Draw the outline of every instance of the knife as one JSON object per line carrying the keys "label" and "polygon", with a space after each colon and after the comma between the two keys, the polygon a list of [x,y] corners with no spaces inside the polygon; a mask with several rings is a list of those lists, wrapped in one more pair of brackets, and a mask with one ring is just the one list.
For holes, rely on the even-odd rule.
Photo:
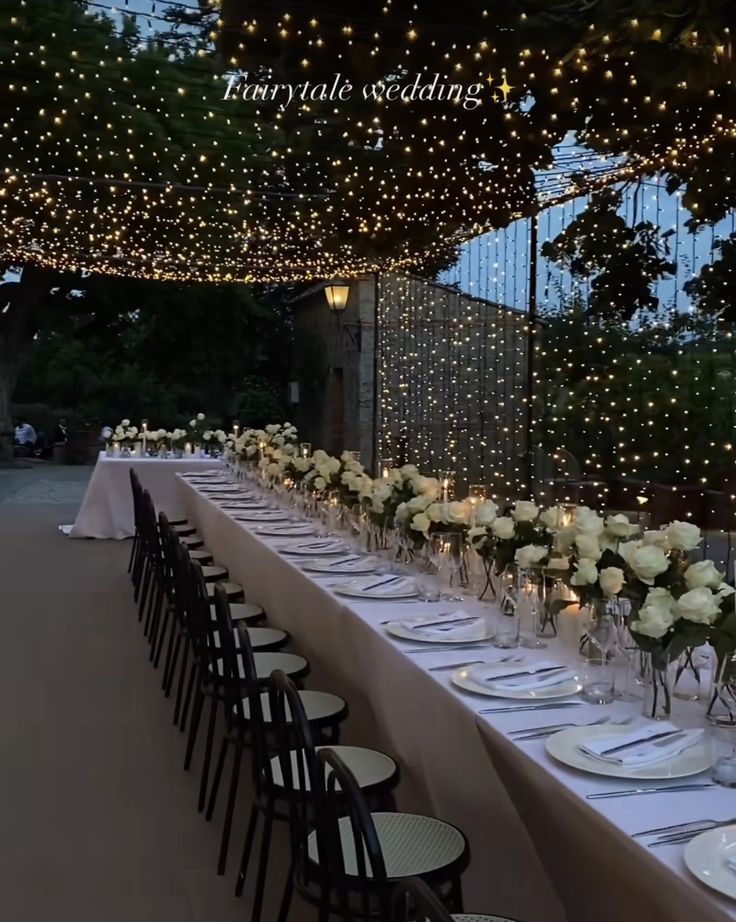
{"label": "knife", "polygon": [[505,681],[510,678],[526,676],[542,675],[554,672],[568,670],[568,666],[556,666],[552,667],[545,667],[541,669],[533,670],[527,670],[504,674],[496,676],[487,677],[483,681],[494,683],[500,681]]}
{"label": "knife", "polygon": [[454,619],[445,619],[441,618],[428,622],[424,622],[420,624],[411,625],[408,629],[411,630],[420,630],[427,627],[438,626],[442,626],[446,625],[451,626],[467,623],[478,620],[479,616],[469,616],[464,618]]}
{"label": "knife", "polygon": [[403,574],[400,576],[396,576],[391,578],[387,580],[383,580],[378,582],[362,588],[361,592],[367,592],[373,589],[391,584],[393,583],[406,578]]}
{"label": "knife", "polygon": [[683,730],[678,729],[673,731],[666,731],[646,737],[643,737],[631,742],[610,748],[601,752],[600,756],[607,756],[613,754],[647,743],[665,739],[669,737],[673,737],[683,733]]}
{"label": "knife", "polygon": [[706,789],[716,787],[715,783],[709,782],[699,783],[666,786],[647,788],[641,788],[607,792],[599,792],[586,795],[586,799],[591,800],[596,800],[641,795],[664,792],[693,791]]}

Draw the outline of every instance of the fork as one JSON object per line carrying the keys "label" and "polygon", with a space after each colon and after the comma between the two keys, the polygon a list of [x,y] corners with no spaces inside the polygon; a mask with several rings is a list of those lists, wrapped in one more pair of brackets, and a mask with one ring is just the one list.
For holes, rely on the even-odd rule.
{"label": "fork", "polygon": [[632,718],[628,718],[618,721],[613,721],[607,717],[603,717],[591,722],[583,724],[571,723],[566,723],[524,730],[511,731],[511,733],[518,734],[514,737],[516,741],[526,741],[540,739],[552,735],[560,730],[575,727],[588,727],[601,726],[608,723],[612,726],[622,726],[631,722]]}

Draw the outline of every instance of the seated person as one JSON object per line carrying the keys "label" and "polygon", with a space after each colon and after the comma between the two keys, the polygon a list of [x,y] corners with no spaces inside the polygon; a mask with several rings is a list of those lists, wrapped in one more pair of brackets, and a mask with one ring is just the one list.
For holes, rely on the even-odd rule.
{"label": "seated person", "polygon": [[15,429],[15,443],[30,450],[36,444],[37,438],[37,434],[32,425],[23,419],[19,419]]}
{"label": "seated person", "polygon": [[52,440],[54,444],[66,444],[68,437],[67,424],[65,419],[63,418],[59,420],[54,432]]}

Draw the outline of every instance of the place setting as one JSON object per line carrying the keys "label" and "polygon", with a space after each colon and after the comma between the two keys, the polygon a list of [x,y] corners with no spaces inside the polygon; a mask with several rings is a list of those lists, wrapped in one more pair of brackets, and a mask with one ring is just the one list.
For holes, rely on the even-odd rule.
{"label": "place setting", "polygon": [[343,541],[337,538],[329,537],[325,537],[310,541],[284,545],[278,545],[275,549],[280,553],[287,556],[311,558],[344,554],[348,549]]}
{"label": "place setting", "polygon": [[302,570],[314,575],[329,576],[343,576],[370,574],[375,573],[382,563],[376,557],[359,554],[352,554],[336,559],[326,560],[317,559],[304,561],[301,565]]}
{"label": "place setting", "polygon": [[419,593],[415,579],[408,575],[403,574],[397,576],[381,577],[377,579],[373,576],[361,577],[330,584],[329,588],[334,592],[339,595],[359,600],[378,601],[385,601],[415,599]]}
{"label": "place setting", "polygon": [[457,611],[434,615],[424,615],[411,619],[397,619],[386,622],[385,627],[387,633],[394,637],[426,644],[455,645],[488,640],[492,637],[492,633],[483,617],[458,610]]}
{"label": "place setting", "polygon": [[498,662],[477,664],[456,670],[451,677],[452,684],[466,691],[478,695],[519,700],[544,701],[550,699],[567,698],[575,695],[583,688],[574,668],[545,660],[533,663]]}

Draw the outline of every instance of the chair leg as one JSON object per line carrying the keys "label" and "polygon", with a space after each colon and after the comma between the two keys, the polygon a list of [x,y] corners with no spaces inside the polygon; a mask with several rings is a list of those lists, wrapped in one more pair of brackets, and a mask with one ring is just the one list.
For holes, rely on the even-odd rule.
{"label": "chair leg", "polygon": [[139,611],[138,618],[139,622],[143,620],[143,616],[148,596],[151,580],[151,575],[152,569],[149,561],[144,561],[144,570],[141,591],[139,599]]}
{"label": "chair leg", "polygon": [[133,538],[127,571],[129,574],[133,572],[133,567],[136,554],[138,539],[138,535],[137,530]]}
{"label": "chair leg", "polygon": [[205,816],[206,821],[211,821],[216,803],[219,787],[228,749],[228,736],[224,733],[216,765],[206,811]]}
{"label": "chair leg", "polygon": [[269,801],[265,810],[264,825],[262,836],[256,884],[251,917],[251,922],[260,922],[262,910],[263,899],[267,875],[273,817],[273,803]]}
{"label": "chair leg", "polygon": [[171,687],[171,683],[170,676],[175,667],[178,658],[180,639],[176,613],[172,612],[166,656],[163,669],[161,689],[165,691],[165,696],[169,698]]}
{"label": "chair leg", "polygon": [[255,834],[258,817],[258,810],[254,803],[251,808],[247,831],[236,884],[235,895],[237,897],[241,896],[244,888],[253,843]]}
{"label": "chair leg", "polygon": [[157,638],[163,599],[163,592],[159,580],[158,575],[154,573],[154,579],[146,619],[146,624],[144,628],[144,634],[148,639],[149,645],[152,649],[149,652],[149,661],[152,660]]}
{"label": "chair leg", "polygon": [[208,727],[206,738],[205,751],[202,769],[198,802],[198,812],[202,812],[205,808],[207,791],[209,779],[209,772],[214,741],[217,713],[219,701],[216,688],[213,690]]}
{"label": "chair leg", "polygon": [[224,823],[221,838],[217,872],[220,876],[224,874],[225,870],[237,794],[239,785],[243,744],[241,740],[236,741],[232,770]]}
{"label": "chair leg", "polygon": [[191,720],[184,762],[184,771],[189,770],[191,762],[199,724],[204,702],[204,694],[198,686],[195,693]]}
{"label": "chair leg", "polygon": [[[178,683],[177,684],[177,691],[173,719],[173,724],[178,726],[186,678],[190,644],[189,637],[184,637],[184,648]],[[174,674],[173,666],[170,680],[173,684]]]}
{"label": "chair leg", "polygon": [[291,862],[285,883],[278,915],[277,922],[287,922],[293,893],[293,865]]}
{"label": "chair leg", "polygon": [[197,663],[193,662],[190,668],[186,696],[184,700],[179,728],[181,732],[185,731],[188,713],[196,680],[198,670]]}
{"label": "chair leg", "polygon": [[318,918],[319,922],[328,922],[330,913],[330,898],[331,892],[328,881],[324,880],[320,888],[320,901]]}
{"label": "chair leg", "polygon": [[[171,610],[167,599],[164,599],[163,617],[161,623],[158,644],[154,653],[152,644],[153,664],[154,668],[158,668],[160,663],[161,657],[167,634],[169,630],[169,623],[171,616]],[[175,618],[170,620],[175,622]]]}

